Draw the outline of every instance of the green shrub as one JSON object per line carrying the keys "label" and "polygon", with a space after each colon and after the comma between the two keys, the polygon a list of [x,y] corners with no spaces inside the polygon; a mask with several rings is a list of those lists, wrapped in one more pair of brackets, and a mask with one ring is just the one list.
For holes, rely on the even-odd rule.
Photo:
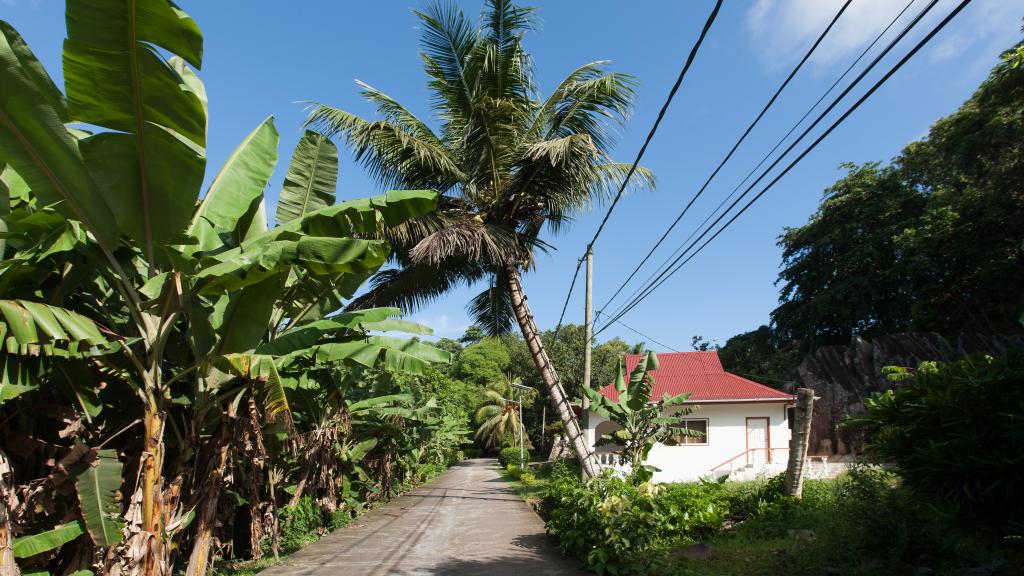
{"label": "green shrub", "polygon": [[515,464],[508,464],[506,467],[506,471],[514,478],[518,480],[520,478],[523,469],[519,466]]}
{"label": "green shrub", "polygon": [[536,475],[533,473],[525,470],[521,472],[519,477],[519,481],[528,486],[536,482]]}
{"label": "green shrub", "polygon": [[882,461],[895,463],[903,480],[920,498],[943,510],[949,516],[951,525],[992,533],[1004,532],[1013,521],[1024,517],[1024,420],[1024,353],[1014,352],[1002,358],[976,357],[945,364],[924,363],[901,389],[874,396],[866,402],[866,414],[850,422],[869,431],[869,453]]}
{"label": "green shrub", "polygon": [[286,506],[281,509],[279,521],[280,529],[280,541],[281,551],[285,553],[291,553],[311,542],[318,540],[319,536],[325,525],[325,518],[320,508],[311,496],[303,496],[295,506]]}
{"label": "green shrub", "polygon": [[[498,455],[499,463],[503,466],[507,466],[510,464],[520,465],[520,451],[518,447],[508,447],[501,450]],[[529,456],[524,453],[524,457],[529,461]]]}
{"label": "green shrub", "polygon": [[606,475],[584,482],[575,475],[552,469],[552,485],[541,502],[541,513],[545,520],[548,532],[558,537],[563,551],[584,561],[588,567],[600,573],[625,574],[643,573],[647,569],[654,552],[672,544],[689,541],[709,535],[719,529],[728,513],[726,498],[718,484],[679,485],[662,486],[650,483],[634,484],[624,479]]}

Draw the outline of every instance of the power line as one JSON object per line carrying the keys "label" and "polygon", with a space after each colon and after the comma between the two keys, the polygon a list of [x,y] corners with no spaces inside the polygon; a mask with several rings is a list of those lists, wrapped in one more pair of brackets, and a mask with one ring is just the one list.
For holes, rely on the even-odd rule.
{"label": "power line", "polygon": [[[707,34],[716,19],[724,0],[716,0],[715,6],[706,21],[699,36],[690,51],[683,67],[660,110],[656,119],[637,155],[621,184],[593,237],[587,245],[587,253],[592,249],[616,205],[621,198],[665,115],[675,95],[679,89]],[[555,332],[556,339],[561,327],[583,260],[582,257],[577,263],[573,277]]]}
{"label": "power line", "polygon": [[[680,352],[680,351],[660,342],[649,336],[624,323],[619,320],[613,320],[614,322],[619,324],[624,327],[638,335],[664,348],[673,352]],[[598,311],[597,314],[599,316],[602,314]],[[593,339],[590,341],[593,342]]]}
{"label": "power line", "polygon": [[[917,0],[910,0],[903,8],[845,70],[833,83],[788,131],[760,160],[702,222],[657,269],[650,274],[639,287],[630,294],[629,299],[633,298],[664,268],[670,266],[670,262],[683,248],[743,186],[785,142],[789,137],[873,48],[898,21]],[[605,310],[635,275],[635,271],[622,283],[613,295],[600,309]],[[622,307],[612,313],[617,313]]]}
{"label": "power line", "polygon": [[[646,285],[634,292],[634,294],[641,293],[615,310],[613,317],[620,317],[649,295],[652,291],[662,284],[665,278],[675,273],[671,269],[716,225],[763,179],[818,125],[841,101],[902,39],[936,4],[939,0],[932,0],[886,47],[832,102],[758,177],[731,205],[707,228],[675,258],[652,280],[648,281]],[[680,253],[678,248],[673,254]],[[684,243],[692,237],[693,233]]]}
{"label": "power line", "polygon": [[[615,320],[627,313],[655,290],[701,251],[759,199],[847,118],[954,18],[972,0],[963,0],[959,5],[953,10],[863,95],[839,118],[737,213],[685,260],[663,276],[657,283],[646,290],[624,310],[611,319]],[[881,58],[939,1],[933,0],[884,51],[825,112],[830,111],[866,73]],[[724,217],[757,183],[756,180],[717,220],[680,255],[677,261]],[[783,154],[783,158],[793,148],[792,144]],[[807,132],[806,130],[794,143],[799,142]],[[765,174],[778,163],[777,159]],[[595,334],[607,328],[607,324],[599,330]]]}
{"label": "power line", "polygon": [[803,57],[777,89],[755,118],[746,129],[699,189],[691,198],[680,213],[647,254],[634,269],[607,302],[612,302],[647,262],[710,184],[755,127],[773,105],[784,90],[803,66],[809,59],[849,6],[853,0],[847,0],[842,6]]}

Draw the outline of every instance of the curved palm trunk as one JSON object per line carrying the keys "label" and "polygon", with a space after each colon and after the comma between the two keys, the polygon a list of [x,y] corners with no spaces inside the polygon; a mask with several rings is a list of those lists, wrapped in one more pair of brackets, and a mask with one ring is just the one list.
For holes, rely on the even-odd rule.
{"label": "curved palm trunk", "polygon": [[539,333],[522,287],[518,267],[512,264],[506,264],[505,268],[507,275],[513,309],[522,333],[532,357],[546,387],[551,404],[563,425],[570,444],[581,465],[581,469],[584,475],[589,478],[596,476],[596,470],[590,449],[583,434],[568,397],[539,337]]}

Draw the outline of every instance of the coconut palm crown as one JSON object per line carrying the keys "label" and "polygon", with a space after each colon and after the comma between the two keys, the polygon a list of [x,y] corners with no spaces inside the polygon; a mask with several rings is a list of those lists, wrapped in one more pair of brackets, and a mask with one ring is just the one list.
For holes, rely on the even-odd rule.
{"label": "coconut palm crown", "polygon": [[[377,107],[378,119],[369,120],[321,103],[310,108],[309,125],[330,136],[340,136],[352,149],[356,157],[384,187],[436,189],[444,195],[437,213],[416,219],[393,233],[394,268],[379,273],[370,292],[352,306],[397,305],[410,312],[444,295],[456,285],[488,280],[486,289],[467,306],[471,317],[491,335],[506,333],[514,326],[505,267],[533,268],[535,249],[547,249],[540,236],[545,226],[555,234],[577,213],[611,196],[630,166],[610,160],[616,129],[627,119],[635,97],[633,77],[606,70],[606,61],[591,62],[574,70],[543,100],[535,84],[531,56],[523,49],[523,35],[533,27],[535,11],[503,0],[488,0],[478,27],[452,3],[437,3],[415,13],[422,23],[422,58],[432,97],[429,105],[438,126],[436,130],[382,91],[359,81],[363,97]],[[639,186],[653,184],[652,174],[641,168],[634,177]]]}

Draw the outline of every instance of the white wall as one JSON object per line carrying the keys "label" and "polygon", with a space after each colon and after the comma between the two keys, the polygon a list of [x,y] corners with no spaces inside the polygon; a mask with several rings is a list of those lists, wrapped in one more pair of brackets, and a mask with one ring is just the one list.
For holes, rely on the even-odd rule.
{"label": "white wall", "polygon": [[[746,417],[768,417],[773,463],[784,465],[788,456],[788,449],[790,437],[784,402],[772,403],[738,403],[694,405],[692,413],[686,418],[708,419],[708,445],[691,444],[676,446],[654,445],[647,463],[661,469],[653,479],[658,482],[693,481],[712,474],[711,469],[746,451]],[[585,433],[591,448],[596,441],[595,430],[605,419],[591,411]],[[742,456],[734,462],[739,467],[746,463],[746,458]],[[727,464],[722,470],[729,470]]]}

